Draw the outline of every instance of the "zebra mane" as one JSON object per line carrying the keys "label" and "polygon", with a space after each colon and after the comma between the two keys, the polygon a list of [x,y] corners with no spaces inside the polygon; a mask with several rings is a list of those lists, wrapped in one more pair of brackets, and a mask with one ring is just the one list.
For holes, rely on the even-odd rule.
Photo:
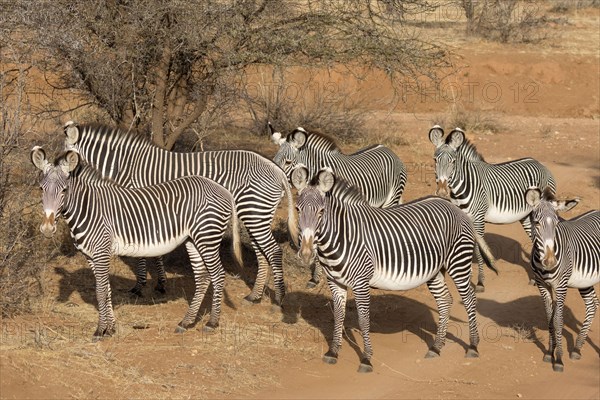
{"label": "zebra mane", "polygon": [[[484,157],[479,153],[475,145],[469,140],[465,137],[463,142],[457,150],[466,160],[473,161],[485,161]],[[446,136],[446,144],[449,144],[450,140],[449,141],[450,135]]]}
{"label": "zebra mane", "polygon": [[81,124],[80,127],[81,136],[102,136],[108,139],[113,139],[115,143],[131,145],[134,144],[137,146],[143,146],[158,147],[149,137],[138,131],[128,130],[126,131],[119,128],[97,123]]}
{"label": "zebra mane", "polygon": [[[84,160],[80,158],[79,164],[75,170],[71,172],[71,176],[90,185],[99,186],[113,185],[120,186],[119,184],[109,177],[102,175],[102,173]],[[63,153],[62,155],[56,158],[55,165],[57,166],[59,162],[65,154]]]}
{"label": "zebra mane", "polygon": [[343,178],[336,176],[334,185],[330,192],[335,198],[345,204],[349,205],[353,205],[368,204],[361,190],[356,186],[351,184]]}
{"label": "zebra mane", "polygon": [[329,151],[341,151],[340,148],[336,142],[332,137],[317,130],[307,131],[307,142],[310,141],[314,143],[322,144],[324,150]]}

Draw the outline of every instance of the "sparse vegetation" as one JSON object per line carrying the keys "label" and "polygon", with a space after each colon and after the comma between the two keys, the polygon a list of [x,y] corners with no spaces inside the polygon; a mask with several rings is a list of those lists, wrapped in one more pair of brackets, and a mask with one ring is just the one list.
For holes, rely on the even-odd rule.
{"label": "sparse vegetation", "polygon": [[446,114],[437,116],[432,122],[433,125],[437,124],[448,129],[460,128],[468,132],[491,133],[498,133],[502,128],[501,123],[488,112],[484,112],[480,110],[468,110],[458,105],[453,105]]}
{"label": "sparse vegetation", "polygon": [[540,4],[530,0],[484,0],[480,1],[470,0],[458,0],[464,11],[467,19],[467,33],[480,36],[490,40],[506,43],[510,42],[523,43],[536,43],[547,38],[546,25],[548,21]]}

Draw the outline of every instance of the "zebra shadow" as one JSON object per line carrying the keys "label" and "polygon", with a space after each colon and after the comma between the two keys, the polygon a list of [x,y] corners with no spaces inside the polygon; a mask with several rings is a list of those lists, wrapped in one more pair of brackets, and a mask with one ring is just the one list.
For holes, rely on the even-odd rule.
{"label": "zebra shadow", "polygon": [[[131,279],[118,275],[111,274],[109,278],[112,291],[112,298],[113,306],[117,308],[123,305],[132,304],[143,306],[150,306],[184,298],[190,304],[194,293],[195,285],[191,271],[181,276],[167,278],[167,293],[155,295],[152,289],[147,291],[149,295],[141,297],[132,295],[129,291],[135,283],[135,279]],[[72,272],[62,267],[54,267],[55,273],[60,276],[59,283],[59,291],[56,297],[57,302],[73,305],[78,305],[69,298],[76,291],[84,303],[91,304],[97,308],[97,303],[95,287],[95,278],[90,268],[87,265]],[[211,284],[205,295],[198,314],[196,322],[200,320],[204,314],[210,314],[213,292]],[[226,288],[223,295],[223,303],[231,307],[236,307]],[[137,259],[132,258],[130,261],[137,263]],[[186,310],[182,308],[181,318]]]}
{"label": "zebra shadow", "polygon": [[[370,317],[371,333],[394,334],[401,334],[400,342],[406,342],[411,336],[419,338],[424,342],[423,349],[423,355],[433,344],[437,328],[438,313],[437,309],[400,294],[372,294],[371,298]],[[331,297],[323,294],[298,291],[287,294],[285,302],[283,322],[293,324],[300,318],[304,319],[310,325],[320,330],[329,344],[332,340],[334,324]],[[349,299],[346,305],[346,314],[344,322],[344,339],[360,358],[362,352],[362,340],[356,338],[361,336],[354,299]],[[452,317],[448,325],[447,340],[456,342],[466,349],[468,348],[469,335],[467,323]],[[455,300],[453,308],[461,305]]]}
{"label": "zebra shadow", "polygon": [[[488,299],[478,298],[478,313],[494,321],[479,328],[482,330],[482,341],[494,342],[499,340],[501,335],[513,337],[516,343],[534,343],[542,353],[546,352],[548,341],[548,327],[545,309],[541,296],[527,296],[509,302],[503,303]],[[565,305],[563,312],[564,325],[570,330],[563,329],[564,349],[569,351],[574,348],[575,339],[583,321],[578,319],[569,307]],[[592,337],[588,336],[587,343],[600,357],[600,348],[598,344],[592,342]],[[578,292],[574,291],[570,295],[579,296]]]}
{"label": "zebra shadow", "polygon": [[533,279],[533,274],[530,267],[530,253],[525,250],[530,249],[531,245],[528,240],[520,242],[512,238],[493,233],[485,233],[485,240],[490,248],[492,253],[497,260],[503,260],[509,263],[523,267],[529,278],[529,279]]}

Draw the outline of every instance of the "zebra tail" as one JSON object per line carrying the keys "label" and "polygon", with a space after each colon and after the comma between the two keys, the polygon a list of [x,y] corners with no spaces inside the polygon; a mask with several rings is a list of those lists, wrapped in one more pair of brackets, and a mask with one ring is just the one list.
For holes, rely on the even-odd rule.
{"label": "zebra tail", "polygon": [[477,246],[478,246],[486,264],[492,270],[498,275],[499,273],[495,266],[496,261],[489,247],[485,241],[483,237],[479,237],[475,232],[473,237],[475,237]]}
{"label": "zebra tail", "polygon": [[295,246],[299,249],[299,245],[298,236],[299,238],[298,223],[294,211],[295,208],[291,191],[290,186],[288,182],[287,176],[284,175],[284,179],[282,180],[282,184],[285,190],[287,198],[288,208],[288,227],[289,233]]}
{"label": "zebra tail", "polygon": [[234,201],[232,199],[231,229],[232,227],[232,242],[233,248],[234,258],[239,267],[243,267],[242,248],[241,241],[240,226]]}

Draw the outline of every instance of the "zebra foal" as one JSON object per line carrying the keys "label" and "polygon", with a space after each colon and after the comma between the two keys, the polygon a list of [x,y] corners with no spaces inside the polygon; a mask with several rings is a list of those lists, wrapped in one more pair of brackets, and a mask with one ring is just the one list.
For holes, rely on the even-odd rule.
{"label": "zebra foal", "polygon": [[[542,190],[548,187],[555,193],[556,187],[554,177],[546,167],[532,158],[525,158],[498,164],[488,163],[469,140],[465,139],[465,133],[458,128],[449,133],[444,140],[444,130],[437,125],[429,130],[429,138],[435,147],[434,155],[436,180],[437,185],[436,194],[448,198],[471,217],[477,235],[483,239],[485,230],[485,222],[504,224],[520,221],[528,235],[531,237],[531,228],[528,216],[532,209],[524,199],[523,194],[529,188],[536,187]],[[479,293],[484,291],[484,277],[483,261],[480,254],[476,251],[478,263],[478,280],[476,289]]]}
{"label": "zebra foal", "polygon": [[555,211],[566,211],[578,204],[579,199],[558,201],[554,196],[553,192],[547,189],[542,192],[535,188],[527,191],[524,197],[532,209],[530,217],[533,228],[533,244],[531,262],[536,284],[544,300],[549,330],[549,342],[548,349],[543,358],[544,362],[552,362],[554,371],[560,372],[564,370],[562,355],[563,310],[568,287],[577,288],[584,301],[586,309],[585,319],[576,341],[574,350],[570,354],[570,359],[581,359],[581,351],[599,304],[593,285],[600,283],[600,210],[591,211],[569,220],[560,219]]}
{"label": "zebra foal", "polygon": [[[436,302],[439,314],[439,323],[434,342],[425,357],[438,357],[444,344],[452,299],[444,278],[443,268],[453,280],[468,314],[470,341],[466,357],[478,357],[479,335],[477,329],[475,292],[470,283],[473,253],[477,238],[469,217],[447,200],[431,197],[384,209],[371,207],[358,190],[326,168],[309,181],[307,168],[300,165],[292,173],[292,182],[299,192],[297,203],[301,241],[299,254],[307,263],[316,255],[323,266],[332,295],[334,318],[333,340],[323,359],[326,363],[336,364],[341,344],[342,330],[346,307],[347,287],[351,288],[355,297],[359,323],[364,345],[359,372],[371,372],[373,368],[370,360],[373,352],[370,340],[370,287],[388,290],[408,290],[426,283]],[[482,243],[484,254],[489,255],[489,249]]]}
{"label": "zebra foal", "polygon": [[43,149],[36,146],[31,151],[31,162],[42,171],[40,183],[44,213],[44,220],[39,229],[46,236],[52,236],[56,230],[57,219],[62,216],[66,220],[77,249],[83,253],[95,276],[99,318],[98,326],[93,336],[95,340],[114,333],[116,321],[113,311],[109,278],[109,263],[112,255],[153,257],[168,253],[181,244],[185,243],[193,269],[195,280],[195,292],[187,312],[175,331],[181,332],[194,323],[209,284],[213,283],[213,297],[210,318],[205,327],[206,331],[218,327],[225,274],[219,254],[220,244],[228,224],[232,223],[234,255],[241,265],[241,248],[238,223],[233,198],[227,190],[210,180],[196,176],[178,179],[163,184],[137,189],[124,188],[103,177],[93,168],[82,163],[78,153],[71,150],[58,157],[53,164],[49,162]]}

